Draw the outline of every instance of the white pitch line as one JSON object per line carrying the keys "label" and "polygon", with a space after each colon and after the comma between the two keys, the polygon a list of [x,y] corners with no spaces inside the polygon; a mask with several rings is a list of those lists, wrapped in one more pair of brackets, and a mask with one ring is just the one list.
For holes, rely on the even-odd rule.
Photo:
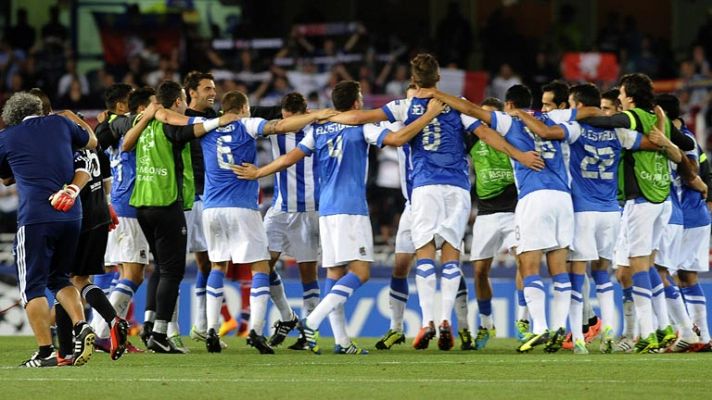
{"label": "white pitch line", "polygon": [[[571,379],[482,379],[414,378],[410,379],[406,378],[343,378],[287,378],[283,379],[275,378],[179,378],[131,378],[131,382],[140,382],[155,383],[162,382],[185,383],[326,383],[385,383],[389,384],[396,383],[436,383],[469,385],[476,384],[529,384],[552,383],[570,383]],[[119,382],[124,383],[128,380],[121,378],[104,377],[98,378],[70,378],[18,377],[16,378],[0,378],[0,382],[95,382]],[[608,379],[604,380],[580,380],[577,384],[590,383],[629,384],[631,383],[662,384],[662,380],[643,380],[637,379],[633,380]],[[676,380],[675,383],[699,383],[699,380]]]}

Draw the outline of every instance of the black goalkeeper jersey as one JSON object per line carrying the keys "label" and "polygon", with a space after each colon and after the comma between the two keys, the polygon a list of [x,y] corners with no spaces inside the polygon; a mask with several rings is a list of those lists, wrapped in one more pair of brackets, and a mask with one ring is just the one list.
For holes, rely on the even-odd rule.
{"label": "black goalkeeper jersey", "polygon": [[75,152],[74,157],[75,170],[83,170],[89,173],[91,178],[81,191],[79,196],[81,200],[82,208],[82,225],[81,232],[85,232],[103,226],[108,225],[111,221],[110,215],[103,185],[104,178],[111,176],[110,171],[110,167],[107,162],[101,163],[98,153],[103,151],[97,147],[97,150],[82,149]]}

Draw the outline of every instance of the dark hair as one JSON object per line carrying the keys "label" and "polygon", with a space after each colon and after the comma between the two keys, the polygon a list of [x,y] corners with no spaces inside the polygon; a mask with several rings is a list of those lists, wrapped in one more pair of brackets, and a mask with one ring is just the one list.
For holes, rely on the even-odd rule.
{"label": "dark hair", "polygon": [[361,90],[359,82],[355,81],[342,81],[335,85],[331,95],[334,108],[338,111],[346,111],[351,109],[355,101],[358,101],[360,90]]}
{"label": "dark hair", "polygon": [[207,79],[210,80],[214,80],[213,74],[196,71],[190,71],[186,76],[184,80],[183,85],[186,91],[193,90],[197,90],[199,85],[200,81]]}
{"label": "dark hair", "polygon": [[302,94],[295,92],[291,92],[293,93],[289,93],[282,98],[281,105],[281,109],[295,114],[302,114],[306,112],[307,106],[306,100]]}
{"label": "dark hair", "polygon": [[49,98],[46,93],[39,88],[32,88],[27,92],[39,98],[42,102],[42,111],[43,115],[49,115],[52,111],[51,103]]}
{"label": "dark hair", "polygon": [[570,89],[568,84],[560,80],[555,80],[545,85],[543,85],[541,89],[542,93],[547,92],[551,92],[554,94],[553,101],[557,107],[562,103],[567,103]]}
{"label": "dark hair", "polygon": [[409,90],[413,90],[417,89],[417,85],[415,83],[411,82],[407,85],[406,91]]}
{"label": "dark hair", "polygon": [[166,108],[170,108],[174,104],[177,99],[181,98],[182,91],[182,87],[176,82],[167,80],[162,82],[157,88],[156,95],[158,102]]}
{"label": "dark hair", "polygon": [[244,106],[248,103],[248,99],[246,95],[240,91],[235,90],[227,92],[223,96],[221,101],[222,107],[224,112],[232,110],[242,110]]}
{"label": "dark hair", "polygon": [[105,107],[109,110],[114,111],[118,102],[126,102],[130,93],[133,89],[130,85],[123,83],[115,83],[105,90],[104,97]]}
{"label": "dark hair", "polygon": [[505,102],[512,102],[515,108],[530,108],[532,103],[532,95],[530,89],[526,86],[519,84],[513,86],[508,89],[505,95]]}
{"label": "dark hair", "polygon": [[601,99],[601,95],[599,89],[594,85],[590,83],[586,83],[571,87],[570,92],[572,94],[574,102],[583,104],[585,106],[600,107]]}
{"label": "dark hair", "polygon": [[675,96],[671,94],[661,94],[655,97],[655,101],[665,112],[667,116],[671,121],[680,117],[680,104],[679,99]]}
{"label": "dark hair", "polygon": [[602,99],[606,99],[612,102],[617,106],[621,105],[620,104],[620,100],[618,98],[620,92],[617,88],[613,88],[607,91],[606,91],[601,94]]}
{"label": "dark hair", "polygon": [[487,97],[489,98],[484,99],[482,103],[480,104],[483,106],[489,106],[494,108],[499,111],[503,111],[504,109],[504,104],[500,99],[493,97]]}
{"label": "dark hair", "polygon": [[437,60],[430,54],[422,53],[415,56],[410,62],[411,70],[412,82],[416,84],[418,87],[427,88],[435,87],[440,78],[438,70],[439,70],[439,65]]}
{"label": "dark hair", "polygon": [[625,87],[625,92],[627,97],[631,97],[635,103],[636,107],[649,110],[653,108],[654,104],[653,82],[647,75],[640,73],[625,74],[621,79],[620,84],[621,87]]}
{"label": "dark hair", "polygon": [[128,102],[129,110],[132,114],[137,113],[139,107],[142,106],[147,107],[150,103],[150,97],[155,95],[156,91],[151,87],[146,86],[138,89],[132,92],[129,96]]}

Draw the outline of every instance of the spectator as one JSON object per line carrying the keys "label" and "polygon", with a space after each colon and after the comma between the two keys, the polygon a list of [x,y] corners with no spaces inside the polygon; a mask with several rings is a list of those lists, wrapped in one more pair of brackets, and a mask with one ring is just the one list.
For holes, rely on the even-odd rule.
{"label": "spectator", "polygon": [[180,75],[176,72],[176,68],[170,58],[166,56],[161,56],[158,69],[152,72],[147,75],[145,80],[147,85],[154,87],[156,87],[162,82],[168,80],[176,82],[180,82]]}
{"label": "spectator", "polygon": [[491,82],[490,90],[491,96],[500,99],[504,99],[506,91],[511,87],[517,84],[521,84],[522,82],[520,77],[516,75],[509,64],[505,63],[500,66],[498,75]]}
{"label": "spectator", "polygon": [[320,92],[328,83],[331,76],[331,72],[325,72],[319,73],[315,64],[312,61],[308,60],[301,63],[301,70],[291,71],[286,71],[286,76],[291,86],[298,92],[304,94],[308,94],[312,92]]}
{"label": "spectator", "polygon": [[121,80],[125,83],[130,85],[135,88],[142,87],[146,85],[144,78],[143,67],[143,62],[141,57],[137,55],[130,57],[128,64],[128,70],[123,79]]}
{"label": "spectator", "polygon": [[408,67],[400,63],[396,68],[394,74],[393,79],[386,84],[385,91],[386,94],[397,97],[402,97],[406,91],[409,84],[408,73]]}
{"label": "spectator", "polygon": [[709,97],[709,93],[705,87],[699,84],[706,79],[701,75],[696,73],[694,61],[686,60],[680,64],[679,78],[680,78],[682,87],[690,97],[683,102],[681,98],[681,103],[685,103],[680,108],[686,108],[691,111],[691,109],[696,108],[700,109],[706,105]]}
{"label": "spectator", "polygon": [[80,83],[81,87],[81,93],[85,96],[89,94],[89,84],[85,75],[77,72],[76,64],[75,60],[70,58],[66,63],[66,71],[64,75],[60,78],[58,86],[57,96],[60,98],[64,96],[68,91],[71,84],[75,79]]}
{"label": "spectator", "polygon": [[34,44],[36,37],[35,29],[28,24],[27,19],[27,9],[23,7],[24,8],[18,8],[17,13],[17,24],[8,28],[5,35],[11,46],[14,48],[23,50],[27,54]]}
{"label": "spectator", "polygon": [[43,41],[50,42],[57,42],[61,43],[65,42],[68,38],[68,29],[63,25],[59,21],[59,8],[56,6],[51,6],[50,9],[50,21],[42,27],[41,33]]}
{"label": "spectator", "polygon": [[706,57],[705,47],[699,44],[693,47],[692,56],[692,60],[694,64],[696,74],[706,77],[710,77],[710,65]]}
{"label": "spectator", "polygon": [[454,62],[461,68],[466,67],[472,46],[472,31],[469,21],[463,17],[458,2],[451,1],[448,6],[448,11],[444,19],[439,22],[437,29],[437,40],[439,52],[440,65],[445,65]]}
{"label": "spectator", "polygon": [[59,109],[66,109],[75,111],[78,110],[84,110],[94,108],[97,106],[91,102],[88,97],[83,94],[82,89],[82,85],[78,79],[71,80],[69,90],[64,96],[60,98],[59,105]]}
{"label": "spectator", "polygon": [[376,178],[375,182],[376,190],[373,200],[377,203],[375,220],[378,225],[379,232],[384,242],[389,243],[397,227],[397,221],[400,216],[400,212],[404,199],[401,193],[400,187],[401,183],[398,160],[397,150],[392,147],[386,146],[378,151],[378,164]]}

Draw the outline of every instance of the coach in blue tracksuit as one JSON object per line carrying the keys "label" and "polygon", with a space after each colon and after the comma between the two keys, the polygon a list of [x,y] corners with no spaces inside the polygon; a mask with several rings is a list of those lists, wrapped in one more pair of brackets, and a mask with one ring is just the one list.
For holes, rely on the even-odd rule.
{"label": "coach in blue tracksuit", "polygon": [[69,207],[66,212],[56,210],[50,202],[50,198],[63,203],[73,203],[78,193],[73,192],[71,183],[74,173],[73,153],[76,148],[97,146],[93,133],[82,128],[77,124],[80,120],[72,113],[42,117],[42,103],[38,97],[22,92],[13,95],[3,107],[2,118],[8,127],[0,136],[0,167],[3,176],[14,176],[19,197],[18,226],[15,251],[21,300],[35,335],[39,350],[28,360],[20,365],[24,367],[43,367],[56,365],[56,355],[51,343],[49,306],[44,292],[48,288],[67,311],[74,325],[75,336],[82,341],[76,348],[80,365],[87,360],[93,350],[93,333],[84,320],[83,309],[78,291],[69,282],[69,273],[75,256],[81,221],[81,206]]}

